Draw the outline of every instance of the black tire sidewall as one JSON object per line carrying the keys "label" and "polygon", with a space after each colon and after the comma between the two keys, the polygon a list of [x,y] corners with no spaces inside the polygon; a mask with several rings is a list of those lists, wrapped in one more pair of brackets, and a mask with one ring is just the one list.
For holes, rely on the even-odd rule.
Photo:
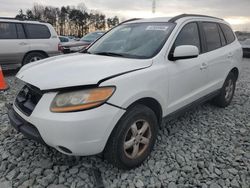
{"label": "black tire sidewall", "polygon": [[[154,112],[149,108],[143,105],[138,105],[134,107],[128,110],[128,111],[120,120],[117,125],[115,130],[111,136],[112,138],[113,150],[116,160],[117,165],[118,163],[118,166],[124,169],[130,169],[140,165],[150,154],[152,150],[156,140],[158,131],[158,124],[156,116]],[[151,131],[151,137],[149,145],[143,154],[139,157],[135,159],[131,159],[127,157],[124,151],[124,142],[126,134],[132,124],[138,120],[142,120],[141,119],[145,120],[149,123]]]}
{"label": "black tire sidewall", "polygon": [[32,62],[29,61],[34,57],[41,57],[39,58],[43,59],[47,57],[43,54],[38,52],[33,52],[28,54],[27,54],[23,61],[23,65],[25,65]]}
{"label": "black tire sidewall", "polygon": [[[215,97],[215,102],[216,102],[218,106],[223,107],[227,107],[231,102],[233,98],[235,92],[236,84],[236,78],[234,74],[233,73],[229,73],[229,74],[226,79],[220,92],[220,94],[216,99]],[[233,82],[233,92],[231,97],[230,100],[226,100],[225,95],[226,97],[226,87],[228,83],[229,80],[232,80]]]}

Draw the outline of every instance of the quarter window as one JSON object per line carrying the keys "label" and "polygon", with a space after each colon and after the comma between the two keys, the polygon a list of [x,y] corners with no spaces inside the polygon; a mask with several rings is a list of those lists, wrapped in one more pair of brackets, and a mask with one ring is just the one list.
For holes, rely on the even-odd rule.
{"label": "quarter window", "polygon": [[235,39],[235,36],[231,28],[225,24],[220,24],[221,27],[224,34],[226,38],[226,40],[228,44],[232,43]]}
{"label": "quarter window", "polygon": [[49,31],[48,27],[44,25],[34,24],[25,24],[26,31],[27,33],[27,37],[30,39],[47,39],[51,37],[50,31]]}
{"label": "quarter window", "polygon": [[223,46],[227,45],[226,44],[226,40],[224,35],[220,27],[218,27],[221,40],[222,47]]}
{"label": "quarter window", "polygon": [[1,24],[0,22],[0,39],[17,39],[17,36],[16,27],[14,23],[6,23],[2,22]]}
{"label": "quarter window", "polygon": [[221,41],[218,28],[216,23],[203,23],[203,28],[206,40],[207,47],[207,51],[211,51],[217,49],[221,47]]}
{"label": "quarter window", "polygon": [[199,50],[199,52],[201,48],[200,43],[199,32],[198,27],[196,23],[190,23],[186,25],[185,25],[180,32],[176,39],[174,46],[175,47],[183,45],[191,45],[196,46]]}

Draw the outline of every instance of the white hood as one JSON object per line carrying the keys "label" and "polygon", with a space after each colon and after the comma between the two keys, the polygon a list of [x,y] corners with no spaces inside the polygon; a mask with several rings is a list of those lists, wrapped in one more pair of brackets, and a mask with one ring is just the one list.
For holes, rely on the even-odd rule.
{"label": "white hood", "polygon": [[127,58],[113,57],[97,55],[85,54],[78,53],[71,55],[63,55],[55,57],[50,58],[29,64],[25,66],[18,72],[17,77],[25,82],[37,87],[42,90],[56,89],[61,88],[76,86],[91,85],[97,84],[100,80],[126,72],[148,67],[152,65],[152,60],[129,59]]}

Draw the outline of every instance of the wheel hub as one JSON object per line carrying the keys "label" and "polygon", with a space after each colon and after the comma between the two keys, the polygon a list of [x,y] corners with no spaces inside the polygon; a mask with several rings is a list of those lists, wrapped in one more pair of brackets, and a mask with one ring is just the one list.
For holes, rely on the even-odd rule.
{"label": "wheel hub", "polygon": [[30,62],[34,62],[42,59],[41,58],[41,57],[36,56],[32,58],[31,58]]}
{"label": "wheel hub", "polygon": [[150,126],[148,122],[144,120],[139,120],[132,124],[125,137],[124,146],[124,151],[127,157],[133,159],[137,158],[142,155],[149,145],[151,137],[151,133]]}

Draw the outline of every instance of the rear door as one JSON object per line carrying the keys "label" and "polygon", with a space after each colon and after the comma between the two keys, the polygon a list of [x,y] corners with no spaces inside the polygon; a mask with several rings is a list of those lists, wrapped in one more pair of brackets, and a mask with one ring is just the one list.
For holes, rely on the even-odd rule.
{"label": "rear door", "polygon": [[206,60],[208,72],[208,81],[209,81],[207,89],[207,93],[210,93],[216,90],[221,88],[225,80],[225,74],[229,71],[231,58],[233,54],[229,47],[227,46],[227,42],[224,33],[223,33],[219,24],[214,22],[201,22],[204,35],[204,40],[206,48]]}
{"label": "rear door", "polygon": [[24,32],[23,26],[21,23],[1,22],[0,23],[0,47],[1,45],[0,54],[0,64],[13,64],[22,63],[22,60],[25,53],[29,50],[29,46]]}
{"label": "rear door", "polygon": [[25,26],[25,30],[27,34],[28,41],[31,49],[31,51],[42,51],[48,53],[52,47],[51,41],[51,35],[50,31],[46,25],[40,24],[30,23],[26,23]]}

